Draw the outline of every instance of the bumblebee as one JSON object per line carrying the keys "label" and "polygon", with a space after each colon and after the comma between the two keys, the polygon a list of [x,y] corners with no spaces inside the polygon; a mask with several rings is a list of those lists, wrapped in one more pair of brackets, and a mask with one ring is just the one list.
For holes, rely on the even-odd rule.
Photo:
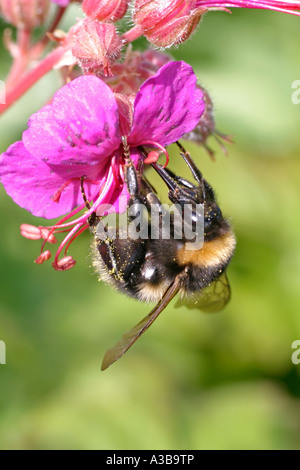
{"label": "bumblebee", "polygon": [[230,299],[230,289],[226,273],[226,269],[233,255],[236,243],[235,237],[228,221],[224,218],[216,200],[213,189],[204,178],[187,151],[177,142],[181,155],[191,172],[194,183],[175,174],[170,170],[156,163],[151,164],[168,188],[168,197],[171,202],[182,207],[183,214],[190,218],[190,222],[193,227],[200,216],[193,210],[186,214],[185,209],[189,204],[194,209],[198,203],[203,205],[202,221],[204,232],[203,246],[191,249],[190,241],[183,235],[182,239],[175,238],[175,228],[174,217],[170,214],[170,237],[167,239],[162,236],[163,228],[163,216],[162,205],[152,186],[139,170],[132,164],[126,142],[124,142],[124,171],[129,197],[130,221],[139,215],[141,204],[148,216],[147,224],[151,225],[150,213],[153,206],[159,209],[159,217],[157,227],[158,236],[145,238],[139,237],[122,237],[118,227],[115,237],[110,237],[108,228],[99,238],[99,224],[103,225],[100,217],[92,217],[91,226],[94,237],[92,248],[93,254],[93,264],[101,279],[117,290],[142,301],[153,301],[157,304],[144,319],[125,334],[119,342],[105,353],[101,369],[104,370],[121,357],[150,326],[176,295],[180,294],[179,303],[208,312],[220,311]]}

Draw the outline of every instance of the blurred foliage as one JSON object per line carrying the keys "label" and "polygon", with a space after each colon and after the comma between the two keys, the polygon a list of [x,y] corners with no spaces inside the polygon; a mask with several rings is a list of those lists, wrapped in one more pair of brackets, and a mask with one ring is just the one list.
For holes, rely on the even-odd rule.
{"label": "blurred foliage", "polygon": [[[300,52],[299,18],[272,12],[233,10],[232,15],[218,12],[207,14],[191,40],[172,52],[174,57],[189,62],[213,98],[218,130],[234,135],[235,144],[227,145],[229,156],[225,157],[213,139],[209,143],[216,151],[216,161],[212,162],[204,150],[190,143],[186,144],[204,175],[216,190],[222,210],[232,221],[238,240],[237,250],[228,272],[233,292],[232,301],[222,313],[211,316],[171,305],[145,335],[125,357],[105,372],[99,372],[102,356],[126,330],[142,319],[151,308],[116,293],[96,279],[89,256],[90,235],[86,232],[72,247],[72,253],[79,262],[74,269],[64,273],[55,272],[50,265],[37,266],[32,263],[39,250],[39,243],[21,239],[18,226],[24,222],[37,224],[38,220],[14,204],[1,187],[0,208],[2,219],[0,245],[0,338],[6,342],[8,364],[0,366],[0,449],[300,449],[300,365],[292,365],[292,341],[300,338],[300,304],[299,293],[300,261],[299,240],[300,218],[299,178],[300,170],[300,105],[291,104],[292,82],[300,78],[299,56]],[[0,152],[20,137],[30,114],[44,104],[58,85],[57,74],[53,72],[39,83],[1,118]],[[8,53],[1,49],[0,79],[6,76],[10,62]],[[170,167],[187,176],[186,169],[174,151]],[[157,184],[155,174],[148,177]]]}

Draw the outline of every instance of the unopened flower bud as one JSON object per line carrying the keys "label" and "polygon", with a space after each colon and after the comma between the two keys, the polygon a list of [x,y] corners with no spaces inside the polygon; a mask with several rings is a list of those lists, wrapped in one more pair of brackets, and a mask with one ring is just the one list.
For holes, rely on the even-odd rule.
{"label": "unopened flower bud", "polygon": [[30,30],[43,24],[44,23],[48,13],[50,4],[50,0],[0,0],[0,14],[4,17],[5,21],[9,23],[18,28],[22,28]]}
{"label": "unopened flower bud", "polygon": [[125,14],[128,8],[129,0],[83,0],[82,8],[84,12],[89,18],[93,19],[97,19],[104,22],[109,21],[115,22],[121,19]]}
{"label": "unopened flower bud", "polygon": [[70,35],[72,42],[72,54],[78,61],[81,67],[86,71],[91,71],[96,74],[101,73],[103,69],[105,77],[111,75],[111,61],[117,58],[120,54],[122,46],[121,40],[117,33],[114,25],[110,23],[101,23],[96,20],[86,19],[82,21],[71,30]]}
{"label": "unopened flower bud", "polygon": [[159,47],[170,47],[186,40],[195,29],[201,18],[205,10],[202,8],[196,8],[196,0],[136,0],[135,3],[133,19],[143,32],[145,37],[153,44]]}

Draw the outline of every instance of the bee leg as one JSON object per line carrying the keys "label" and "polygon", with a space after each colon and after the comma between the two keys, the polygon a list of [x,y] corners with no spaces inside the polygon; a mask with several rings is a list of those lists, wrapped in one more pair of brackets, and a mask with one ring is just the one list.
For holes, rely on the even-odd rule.
{"label": "bee leg", "polygon": [[126,166],[125,169],[125,179],[127,187],[127,189],[132,199],[138,198],[139,193],[138,180],[136,170],[134,166]]}
{"label": "bee leg", "polygon": [[202,197],[204,201],[207,199],[212,200],[210,201],[215,201],[215,197],[214,192],[210,185],[208,183],[203,177],[202,174],[192,159],[190,153],[183,147],[179,141],[175,142],[181,151],[180,154],[188,166],[194,178],[197,182],[202,193]]}
{"label": "bee leg", "polygon": [[184,178],[182,177],[177,176],[176,174],[167,168],[165,168],[170,177],[180,185],[188,189],[193,189],[197,188],[190,182]]}
{"label": "bee leg", "polygon": [[175,204],[178,204],[182,206],[186,204],[197,203],[197,188],[192,185],[192,188],[182,187],[172,176],[172,172],[170,172],[160,165],[155,163],[153,166],[154,168],[169,188],[168,198]]}

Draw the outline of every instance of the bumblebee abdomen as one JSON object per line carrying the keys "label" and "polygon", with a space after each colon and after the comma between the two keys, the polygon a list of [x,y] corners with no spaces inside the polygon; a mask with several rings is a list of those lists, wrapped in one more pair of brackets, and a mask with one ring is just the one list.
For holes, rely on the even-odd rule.
{"label": "bumblebee abdomen", "polygon": [[176,255],[176,260],[180,266],[188,265],[192,265],[197,267],[206,268],[214,267],[220,265],[227,265],[233,254],[236,243],[235,237],[232,231],[230,231],[209,241],[204,241],[203,246],[199,249],[194,250],[190,249],[187,249],[186,245],[179,249]]}
{"label": "bumblebee abdomen", "polygon": [[144,240],[122,239],[118,238],[110,239],[108,238],[103,240],[96,239],[93,246],[93,264],[102,280],[116,289],[130,296],[138,298],[138,291],[135,286],[145,257],[148,241]]}
{"label": "bumblebee abdomen", "polygon": [[185,266],[189,275],[183,288],[186,293],[191,293],[202,289],[214,281],[223,273],[230,261],[233,255],[236,243],[235,237],[232,231],[228,231],[228,232],[209,241],[205,241],[201,249],[193,250],[188,250],[185,246],[180,249],[177,254],[176,259],[180,266]]}

